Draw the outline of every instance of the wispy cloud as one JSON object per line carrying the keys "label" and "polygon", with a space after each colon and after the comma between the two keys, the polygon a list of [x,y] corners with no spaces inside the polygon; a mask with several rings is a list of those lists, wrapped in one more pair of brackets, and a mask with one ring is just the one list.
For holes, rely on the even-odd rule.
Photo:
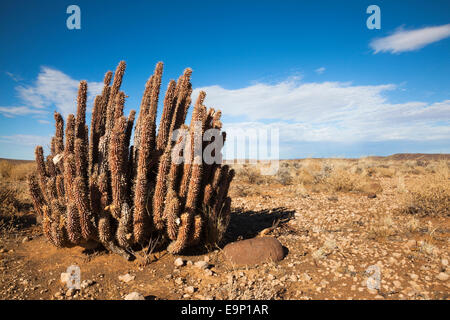
{"label": "wispy cloud", "polygon": [[51,122],[47,120],[39,119],[38,118],[38,122],[42,124],[51,124]]}
{"label": "wispy cloud", "polygon": [[[76,111],[76,99],[79,81],[72,78],[66,74],[58,70],[47,67],[41,67],[41,71],[38,76],[37,80],[34,85],[25,87],[21,86],[17,88],[17,89],[22,100],[28,105],[35,108],[45,108],[54,107],[65,116]],[[89,94],[89,99],[91,103],[94,97],[101,92],[103,86],[103,82],[88,82]]]}
{"label": "wispy cloud", "polygon": [[[11,117],[20,115],[41,114],[51,111],[47,109],[55,109],[60,112],[66,117],[70,113],[74,113],[76,109],[76,99],[79,82],[61,71],[51,68],[43,66],[36,80],[32,85],[26,86],[21,85],[16,87],[22,106],[18,107],[0,107],[0,111],[3,115]],[[92,103],[95,96],[100,93],[103,86],[103,82],[88,82],[88,103]]]}
{"label": "wispy cloud", "polygon": [[16,75],[10,72],[6,71],[5,74],[9,76],[13,81],[18,82],[22,80],[24,79],[22,78],[18,75]]}
{"label": "wispy cloud", "polygon": [[13,135],[5,136],[0,136],[0,142],[3,143],[13,144],[18,145],[33,146],[40,145],[45,146],[50,143],[49,142],[51,137],[49,136],[38,136],[32,135],[17,134]]}
{"label": "wispy cloud", "polygon": [[47,113],[47,111],[45,110],[41,110],[28,107],[24,106],[19,106],[1,107],[0,105],[0,114],[4,115],[6,117],[11,118],[17,116],[33,114],[37,114],[42,115]]}
{"label": "wispy cloud", "polygon": [[397,85],[389,84],[370,86],[359,86],[341,82],[299,83],[286,81],[274,85],[258,84],[235,90],[230,90],[217,86],[198,88],[194,91],[194,99],[199,90],[207,91],[207,104],[215,108],[222,109],[231,120],[224,121],[226,130],[256,126],[262,128],[276,127],[280,129],[280,140],[285,141],[335,141],[344,142],[397,140],[401,139],[423,141],[442,139],[450,139],[450,100],[434,103],[415,101],[403,103],[391,103],[385,93],[396,89]]}
{"label": "wispy cloud", "polygon": [[446,24],[446,25],[430,27],[425,27],[420,29],[410,30],[405,30],[400,28],[391,35],[386,37],[374,39],[370,42],[370,46],[374,51],[375,54],[379,52],[386,52],[397,53],[417,50],[422,48],[429,44],[442,40],[450,36],[450,24]]}
{"label": "wispy cloud", "polygon": [[319,73],[319,75],[324,73],[326,69],[325,67],[321,67],[319,69],[318,67],[315,71],[318,75]]}

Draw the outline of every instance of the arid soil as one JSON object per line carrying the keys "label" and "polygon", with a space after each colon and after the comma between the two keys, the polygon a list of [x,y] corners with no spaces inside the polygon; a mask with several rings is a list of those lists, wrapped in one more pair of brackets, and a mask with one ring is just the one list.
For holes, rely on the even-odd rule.
{"label": "arid soil", "polygon": [[[406,165],[404,160],[396,162],[384,160],[340,161],[342,168],[354,168],[354,175],[364,183],[342,185],[341,181],[355,181],[345,175],[334,181],[328,172],[339,172],[337,163],[326,169],[324,162],[292,160],[281,163],[278,177],[261,176],[249,166],[236,169],[238,174],[232,184],[233,212],[225,243],[213,250],[200,247],[181,256],[172,256],[164,251],[155,252],[145,256],[144,251],[137,252],[137,260],[129,262],[118,256],[99,250],[86,250],[80,247],[57,249],[47,242],[35,220],[33,209],[25,205],[7,224],[4,218],[0,236],[0,299],[122,299],[131,292],[138,292],[148,299],[420,299],[450,299],[449,261],[450,221],[448,214],[409,214],[405,212],[404,196],[408,187],[422,183],[424,177],[435,171],[430,164],[416,162]],[[229,242],[263,235],[276,237],[286,249],[287,254],[281,262],[269,262],[254,266],[238,267],[225,262],[222,252],[223,245]],[[72,264],[81,268],[82,290],[70,291],[60,280],[60,276]],[[367,286],[377,275],[379,271],[380,287]],[[176,266],[174,262],[179,257],[184,261],[183,266]],[[313,180],[300,169],[308,167]],[[118,279],[128,274],[128,282]],[[315,172],[311,165],[317,166]]]}

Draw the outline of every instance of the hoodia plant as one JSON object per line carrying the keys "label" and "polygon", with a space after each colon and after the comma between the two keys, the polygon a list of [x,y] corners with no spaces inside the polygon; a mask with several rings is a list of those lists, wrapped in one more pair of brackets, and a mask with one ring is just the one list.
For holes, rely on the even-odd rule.
{"label": "hoodia plant", "polygon": [[132,110],[127,117],[123,113],[126,96],[120,89],[126,65],[121,60],[112,79],[112,71],[105,74],[103,92],[94,99],[90,128],[86,123],[87,82],[82,80],[79,84],[76,115],[70,114],[65,122],[59,113],[54,113],[56,132],[51,141],[51,153],[45,158],[41,145],[35,148],[37,171],[28,178],[29,188],[37,214],[42,217],[43,232],[50,242],[58,247],[102,245],[108,250],[131,260],[134,250],[144,247],[158,236],[169,252],[177,254],[187,247],[202,244],[213,245],[221,240],[229,222],[231,201],[227,193],[235,172],[226,165],[222,165],[221,152],[225,138],[220,119],[221,111],[203,106],[206,93],[200,92],[194,106],[189,126],[184,124],[191,102],[192,87],[190,80],[192,70],[187,68],[177,81],[171,80],[165,94],[161,119],[157,130],[156,119],[163,67],[161,62],[157,64],[154,73],[146,83],[138,117],[135,122],[136,111]]}

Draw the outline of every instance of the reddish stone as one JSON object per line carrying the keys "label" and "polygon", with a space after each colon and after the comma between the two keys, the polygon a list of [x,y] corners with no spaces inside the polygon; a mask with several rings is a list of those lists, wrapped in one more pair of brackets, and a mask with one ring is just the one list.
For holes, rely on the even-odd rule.
{"label": "reddish stone", "polygon": [[231,263],[237,265],[250,265],[273,261],[274,262],[278,262],[284,258],[284,252],[283,247],[279,241],[272,237],[259,237],[235,242],[229,244],[224,247],[223,252],[226,260]]}

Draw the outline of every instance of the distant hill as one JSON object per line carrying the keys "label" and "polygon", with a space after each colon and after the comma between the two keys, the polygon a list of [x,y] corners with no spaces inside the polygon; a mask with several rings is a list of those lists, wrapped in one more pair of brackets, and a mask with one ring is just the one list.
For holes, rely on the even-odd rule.
{"label": "distant hill", "polygon": [[413,153],[397,153],[399,154],[394,154],[384,158],[390,160],[450,160],[450,154],[433,154]]}
{"label": "distant hill", "polygon": [[[400,153],[387,156],[369,156],[364,158],[367,158],[377,160],[450,160],[450,154],[436,154],[414,153]],[[14,159],[0,158],[0,161],[7,161],[13,163],[13,164],[28,163],[34,162],[34,160],[20,160]],[[224,160],[224,162],[229,164],[233,163],[233,160]],[[300,159],[283,159],[283,161],[298,160]],[[354,158],[349,159],[350,160],[358,160]],[[316,158],[319,159],[326,159],[324,158]]]}
{"label": "distant hill", "polygon": [[14,164],[29,163],[34,162],[34,160],[20,160],[14,159],[0,158],[0,161],[6,161]]}

